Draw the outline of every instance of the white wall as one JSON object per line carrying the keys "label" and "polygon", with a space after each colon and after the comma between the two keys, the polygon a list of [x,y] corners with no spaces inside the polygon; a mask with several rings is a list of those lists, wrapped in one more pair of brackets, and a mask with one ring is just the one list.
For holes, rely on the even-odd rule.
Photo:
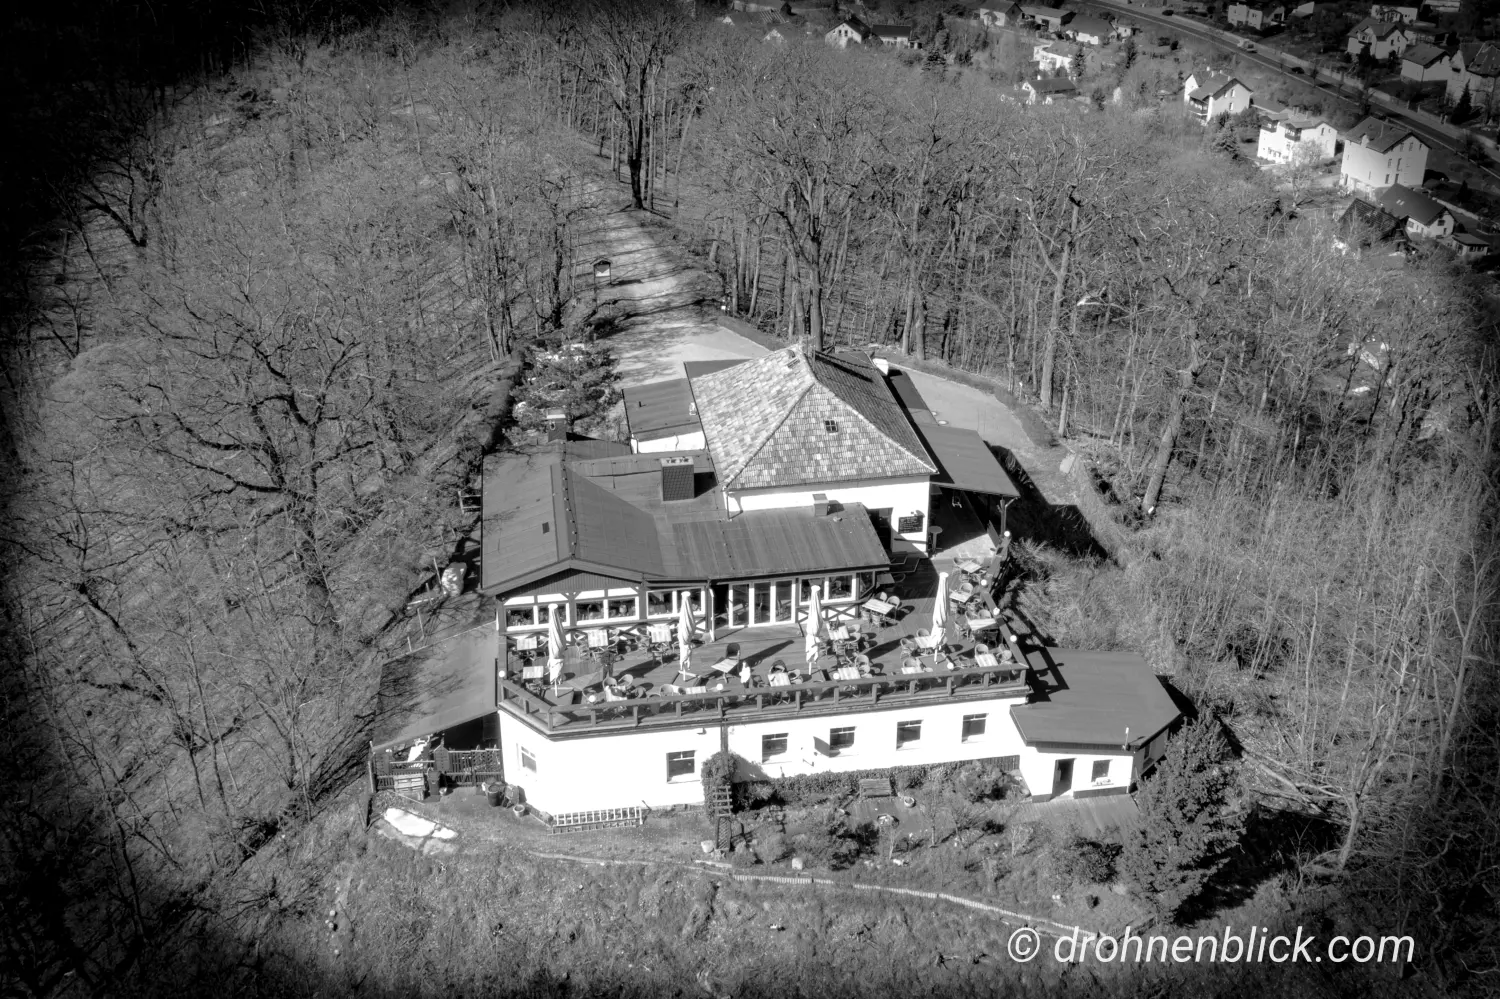
{"label": "white wall", "polygon": [[[898,709],[831,715],[786,716],[731,725],[728,732],[730,750],[751,763],[751,771],[738,775],[740,779],[790,776],[815,772],[877,769],[1024,754],[1025,749],[1011,719],[1009,708],[1025,699],[1017,697],[981,701],[935,702]],[[720,748],[717,720],[707,715],[699,728],[622,730],[617,734],[551,740],[501,709],[500,738],[507,781],[524,787],[528,801],[545,812],[556,813],[646,804],[654,808],[702,802],[700,765]],[[816,740],[828,741],[831,728],[853,727],[856,731],[854,748],[832,756],[818,749]],[[694,750],[695,774],[673,782],[667,780],[667,753]],[[762,763],[762,736],[786,733],[789,751],[774,762]],[[897,722],[921,720],[921,739],[906,748],[895,749]],[[964,715],[986,714],[986,734],[966,742],[962,738]],[[529,748],[538,765],[535,773],[522,767],[519,748]]]}
{"label": "white wall", "polygon": [[[872,481],[803,485],[793,488],[735,490],[726,497],[730,514],[753,510],[796,508],[811,510],[813,493],[824,493],[829,500],[846,504],[861,503],[871,510],[891,508],[893,537],[903,537],[925,551],[926,530],[930,525],[930,477],[912,477]],[[923,513],[923,531],[899,535],[895,533],[899,518],[916,512]]]}
{"label": "white wall", "polygon": [[1346,142],[1341,167],[1341,179],[1345,187],[1365,191],[1380,189],[1398,183],[1415,189],[1420,187],[1424,179],[1427,156],[1426,147],[1413,137],[1409,137],[1386,154],[1354,142]]}
{"label": "white wall", "polygon": [[[1074,759],[1072,782],[1064,797],[1081,790],[1128,789],[1136,771],[1136,756],[1126,752],[1108,753],[1096,749],[1043,752],[1028,746],[1021,753],[1021,771],[1028,788],[1034,796],[1048,796],[1053,795],[1057,761],[1065,759]],[[1092,767],[1096,761],[1108,761],[1110,765],[1107,777],[1096,785],[1091,779]]]}
{"label": "white wall", "polygon": [[1287,163],[1293,160],[1301,148],[1311,149],[1321,159],[1333,158],[1337,133],[1328,123],[1321,123],[1315,128],[1303,129],[1301,141],[1292,141],[1280,127],[1274,130],[1260,129],[1257,153],[1260,157],[1279,163]]}
{"label": "white wall", "polygon": [[634,451],[638,453],[648,453],[699,450],[703,450],[707,447],[702,429],[682,434],[645,441],[632,438],[631,443]]}

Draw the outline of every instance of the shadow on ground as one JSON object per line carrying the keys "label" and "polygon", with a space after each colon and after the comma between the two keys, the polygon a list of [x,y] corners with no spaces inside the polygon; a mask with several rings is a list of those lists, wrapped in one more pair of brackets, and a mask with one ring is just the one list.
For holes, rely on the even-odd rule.
{"label": "shadow on ground", "polygon": [[1076,505],[1048,503],[1022,464],[1010,450],[998,445],[989,446],[1015,484],[1020,495],[1012,504],[1007,515],[1007,526],[1014,540],[1046,544],[1072,557],[1109,559],[1110,555],[1093,534],[1088,522]]}

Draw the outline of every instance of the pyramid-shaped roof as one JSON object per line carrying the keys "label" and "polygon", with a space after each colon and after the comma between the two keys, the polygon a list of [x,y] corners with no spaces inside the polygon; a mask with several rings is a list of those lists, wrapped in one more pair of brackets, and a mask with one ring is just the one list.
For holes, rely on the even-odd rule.
{"label": "pyramid-shaped roof", "polygon": [[692,387],[706,439],[722,487],[746,489],[933,474],[937,469],[882,374],[863,358],[807,351],[795,346],[693,380]]}

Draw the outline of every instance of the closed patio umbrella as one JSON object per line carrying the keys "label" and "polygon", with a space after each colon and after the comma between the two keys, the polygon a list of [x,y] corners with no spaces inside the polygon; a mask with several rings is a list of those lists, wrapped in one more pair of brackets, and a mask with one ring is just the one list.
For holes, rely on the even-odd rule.
{"label": "closed patio umbrella", "polygon": [[563,656],[563,636],[560,623],[560,613],[558,605],[552,603],[549,607],[549,616],[547,636],[548,646],[548,669],[549,679],[554,687],[554,695],[560,679],[564,663]]}
{"label": "closed patio umbrella", "polygon": [[943,571],[939,575],[932,620],[932,636],[938,647],[946,644],[947,640],[946,626],[949,618],[948,595],[948,573]]}
{"label": "closed patio umbrella", "polygon": [[810,671],[819,656],[820,641],[826,636],[826,623],[823,618],[820,587],[814,584],[810,589],[807,607],[806,636],[806,660]]}
{"label": "closed patio umbrella", "polygon": [[691,641],[697,631],[697,625],[692,610],[690,597],[685,593],[680,596],[680,609],[677,625],[680,659],[680,673],[685,675],[689,672],[691,664]]}

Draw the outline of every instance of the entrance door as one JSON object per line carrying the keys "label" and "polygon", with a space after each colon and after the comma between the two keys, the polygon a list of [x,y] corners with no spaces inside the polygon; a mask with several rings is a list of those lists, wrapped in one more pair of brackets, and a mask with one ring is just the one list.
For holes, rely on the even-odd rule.
{"label": "entrance door", "polygon": [[712,600],[714,619],[716,628],[726,627],[728,622],[729,587],[726,583],[712,586]]}
{"label": "entrance door", "polygon": [[891,547],[892,531],[891,516],[894,508],[883,508],[868,511],[875,531],[882,547],[889,553]]}
{"label": "entrance door", "polygon": [[1074,759],[1070,758],[1057,761],[1055,769],[1053,794],[1058,797],[1072,789]]}

